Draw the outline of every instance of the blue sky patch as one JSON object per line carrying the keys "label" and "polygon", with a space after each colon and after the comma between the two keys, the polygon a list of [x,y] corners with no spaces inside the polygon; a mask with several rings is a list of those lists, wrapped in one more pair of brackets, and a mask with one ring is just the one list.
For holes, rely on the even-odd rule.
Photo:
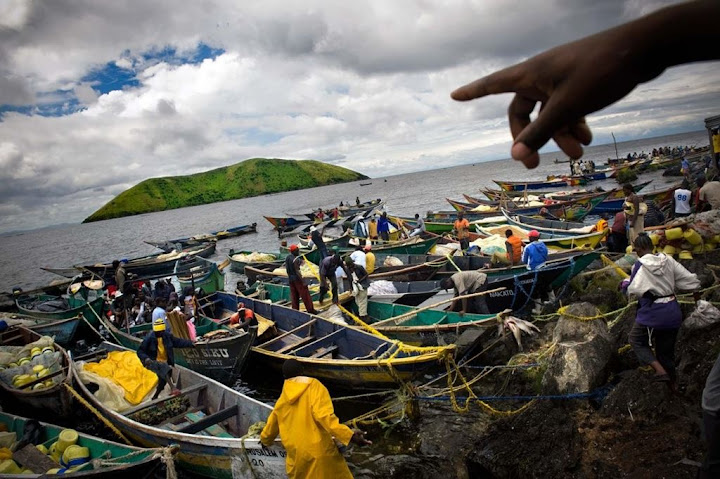
{"label": "blue sky patch", "polygon": [[[26,105],[0,105],[0,122],[7,113],[13,112],[25,115],[60,116],[71,114],[84,109],[83,105],[75,96],[74,91],[58,90],[51,92],[38,92],[36,96],[38,100],[36,104]],[[78,83],[89,84],[98,95],[106,94],[112,91],[139,87],[141,84],[137,77],[137,71],[133,68],[121,68],[114,60],[92,70],[78,80]],[[193,64],[198,64],[207,59],[214,59],[226,51],[201,43],[192,51],[179,54],[175,47],[169,46],[144,52],[140,56],[143,67],[163,62],[174,65]],[[126,50],[122,56],[132,62],[132,53]]]}

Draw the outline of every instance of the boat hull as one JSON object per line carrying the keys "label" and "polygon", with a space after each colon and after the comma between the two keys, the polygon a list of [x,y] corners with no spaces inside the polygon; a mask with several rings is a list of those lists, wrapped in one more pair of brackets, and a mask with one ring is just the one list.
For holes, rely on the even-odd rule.
{"label": "boat hull", "polygon": [[[69,306],[77,305],[66,310],[58,311],[40,311],[31,307],[29,303],[22,298],[16,299],[16,306],[21,314],[34,318],[46,320],[59,320],[77,317],[81,315],[89,321],[94,326],[100,325],[96,316],[102,316],[104,305],[104,299],[99,297],[89,302],[72,297],[68,298]],[[36,301],[46,301],[56,297],[48,295],[38,295],[34,297]]]}

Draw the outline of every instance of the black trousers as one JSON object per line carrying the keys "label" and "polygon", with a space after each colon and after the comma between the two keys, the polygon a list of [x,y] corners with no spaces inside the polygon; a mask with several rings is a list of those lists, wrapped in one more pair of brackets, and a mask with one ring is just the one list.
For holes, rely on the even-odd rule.
{"label": "black trousers", "polygon": [[[629,334],[629,341],[640,362],[644,364],[649,364],[657,359],[667,372],[670,378],[674,380],[676,375],[675,360],[675,345],[678,332],[678,329],[660,329],[648,328],[635,322]],[[656,348],[653,354],[652,347]]]}

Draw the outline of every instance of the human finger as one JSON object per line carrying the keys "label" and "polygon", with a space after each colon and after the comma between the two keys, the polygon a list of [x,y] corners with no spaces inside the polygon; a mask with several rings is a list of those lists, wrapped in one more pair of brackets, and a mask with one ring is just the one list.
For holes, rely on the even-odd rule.
{"label": "human finger", "polygon": [[574,124],[570,125],[570,132],[578,141],[584,145],[589,145],[592,140],[592,133],[589,127],[586,122],[584,117]]}
{"label": "human finger", "polygon": [[522,161],[528,166],[528,162],[531,162],[531,155],[536,154],[539,149],[543,146],[560,130],[566,125],[578,122],[577,118],[568,118],[570,115],[569,110],[565,103],[561,92],[555,92],[543,106],[536,119],[529,124],[519,135],[513,148],[519,156],[519,158],[513,157]]}
{"label": "human finger", "polygon": [[563,152],[570,158],[575,159],[582,157],[583,153],[583,149],[579,140],[572,134],[569,129],[569,128],[554,134],[553,139]]}
{"label": "human finger", "polygon": [[508,117],[511,133],[514,140],[520,134],[522,130],[530,124],[530,115],[534,109],[537,102],[536,101],[518,94],[516,94],[510,104],[508,110]]}
{"label": "human finger", "polygon": [[496,72],[465,85],[455,90],[451,93],[451,97],[457,101],[467,101],[492,94],[513,92],[523,87],[522,82],[524,75],[524,71],[521,67],[521,63]]}

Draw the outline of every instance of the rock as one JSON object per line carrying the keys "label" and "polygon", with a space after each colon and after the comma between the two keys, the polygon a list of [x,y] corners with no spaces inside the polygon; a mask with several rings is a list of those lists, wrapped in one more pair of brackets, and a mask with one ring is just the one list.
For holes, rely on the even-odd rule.
{"label": "rock", "polygon": [[591,317],[598,314],[598,310],[592,305],[588,303],[578,303],[570,306],[567,311],[568,315],[560,318],[553,333],[553,340],[556,344],[555,348],[548,361],[548,366],[542,380],[542,389],[544,394],[566,394],[588,392],[603,384],[607,376],[606,369],[612,354],[612,339],[603,320],[579,321],[569,316]]}
{"label": "rock", "polygon": [[694,259],[690,260],[678,260],[688,271],[697,275],[698,279],[701,283],[701,288],[704,289],[712,286],[715,282],[715,277],[712,270],[707,266],[705,262],[698,259]]}
{"label": "rock", "polygon": [[583,450],[572,413],[571,404],[542,401],[536,403],[521,414],[498,420],[491,425],[487,436],[475,444],[466,461],[469,476],[475,478],[505,478],[509,477],[526,478],[571,478],[584,477],[578,471]]}

